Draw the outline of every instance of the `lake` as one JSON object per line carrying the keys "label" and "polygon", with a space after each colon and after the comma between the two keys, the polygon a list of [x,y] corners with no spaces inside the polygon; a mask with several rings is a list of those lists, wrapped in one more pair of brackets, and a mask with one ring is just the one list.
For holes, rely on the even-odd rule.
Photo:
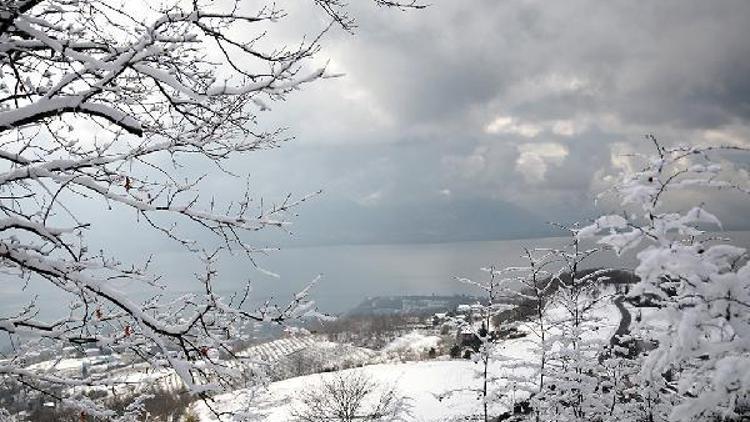
{"label": "lake", "polygon": [[[241,289],[246,280],[252,280],[255,303],[269,297],[282,302],[319,274],[323,275],[311,294],[321,310],[330,313],[343,312],[353,307],[366,297],[379,295],[446,294],[478,294],[479,292],[454,280],[456,276],[474,278],[484,277],[480,268],[492,265],[499,267],[524,264],[520,254],[523,247],[559,247],[568,242],[567,238],[541,238],[520,240],[476,241],[432,244],[352,245],[287,248],[255,259],[260,266],[279,275],[278,279],[256,269],[246,258],[227,256],[219,262],[220,275],[215,289],[225,294]],[[202,269],[200,261],[183,252],[172,251],[156,254],[154,269],[163,276],[169,294],[199,291],[200,287],[193,275]],[[48,316],[66,311],[58,290],[38,282],[21,291],[8,285],[0,286],[0,307],[5,315],[12,309],[18,309],[34,295]],[[617,259],[611,252],[604,252],[591,259],[587,266],[608,266],[616,268],[632,268],[636,262],[632,254]],[[141,284],[121,283],[120,287],[138,297],[146,297],[148,292]],[[734,238],[737,245],[750,247],[750,231],[723,233]]]}

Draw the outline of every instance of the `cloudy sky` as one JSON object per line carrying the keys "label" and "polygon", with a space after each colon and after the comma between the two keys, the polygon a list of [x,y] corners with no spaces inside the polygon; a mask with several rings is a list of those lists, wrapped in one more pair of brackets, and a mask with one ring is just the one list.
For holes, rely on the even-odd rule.
{"label": "cloudy sky", "polygon": [[[319,302],[336,311],[353,305],[365,295],[456,291],[452,276],[480,276],[470,271],[516,255],[521,246],[540,246],[540,240],[451,244],[461,240],[519,239],[555,235],[547,221],[568,223],[611,211],[614,204],[594,203],[595,195],[607,187],[606,179],[630,164],[624,154],[650,149],[643,135],[653,132],[666,144],[678,143],[750,145],[750,2],[686,0],[635,1],[433,0],[427,10],[404,12],[375,7],[368,1],[352,0],[351,11],[359,25],[354,34],[332,29],[324,39],[314,64],[346,76],[315,82],[260,115],[259,122],[264,127],[286,126],[295,139],[279,148],[239,157],[226,166],[236,174],[251,174],[251,188],[267,202],[323,190],[323,194],[298,209],[291,236],[260,233],[249,241],[256,245],[278,244],[285,248],[259,263],[280,275],[283,282],[253,273],[246,262],[230,255],[222,264],[223,274],[232,282],[258,278],[257,292],[283,298],[320,273],[324,273]],[[111,248],[132,262],[157,252],[156,273],[164,273],[166,282],[182,283],[201,270],[201,262],[188,260],[184,250],[158,233],[139,229],[134,213],[106,213],[82,203],[80,212],[99,222],[92,233],[91,249]],[[295,43],[304,35],[314,35],[329,23],[322,12],[315,13],[310,0],[285,1],[288,16],[268,36],[279,43]],[[749,229],[750,199],[724,192],[707,205],[731,229]],[[204,180],[201,191],[236,200],[244,183],[219,174]],[[188,163],[184,168],[201,174],[207,166]],[[741,167],[750,168],[748,155],[733,158]],[[0,300],[23,303],[5,293]],[[349,244],[371,244],[354,248]]]}
{"label": "cloudy sky", "polygon": [[[403,13],[358,2],[351,8],[359,25],[354,36],[338,30],[328,34],[317,60],[344,77],[322,81],[301,91],[263,116],[263,123],[287,125],[296,139],[277,150],[262,153],[242,162],[249,170],[259,193],[271,196],[286,192],[299,194],[323,189],[325,193],[303,209],[295,230],[301,243],[415,242],[534,236],[550,233],[544,222],[550,220],[566,222],[595,215],[594,195],[604,187],[603,176],[618,173],[623,154],[648,147],[643,134],[654,133],[665,143],[685,142],[742,144],[750,140],[750,5],[747,1],[595,1],[435,0],[427,10]],[[284,36],[312,33],[326,23],[323,15],[311,16],[309,7],[291,3]],[[749,208],[731,197],[715,208],[731,226],[743,226]]]}

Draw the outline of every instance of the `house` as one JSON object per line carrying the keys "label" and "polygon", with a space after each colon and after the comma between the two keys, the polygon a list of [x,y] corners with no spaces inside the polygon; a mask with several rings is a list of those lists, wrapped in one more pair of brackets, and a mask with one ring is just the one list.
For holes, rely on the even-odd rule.
{"label": "house", "polygon": [[456,342],[461,345],[470,344],[476,341],[477,337],[476,333],[473,327],[469,325],[463,325],[457,330],[456,337]]}
{"label": "house", "polygon": [[446,321],[447,317],[447,313],[435,313],[432,318],[432,325],[433,327],[437,327],[441,325]]}

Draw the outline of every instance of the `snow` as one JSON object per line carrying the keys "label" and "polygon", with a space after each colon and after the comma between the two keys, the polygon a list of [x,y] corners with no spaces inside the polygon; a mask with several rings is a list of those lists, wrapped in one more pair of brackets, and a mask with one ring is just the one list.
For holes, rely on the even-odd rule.
{"label": "snow", "polygon": [[[397,385],[400,393],[410,398],[412,406],[412,417],[408,420],[416,422],[440,422],[481,413],[482,400],[476,390],[481,388],[482,379],[476,376],[480,366],[471,360],[435,360],[415,362],[377,364],[342,371],[338,373],[358,371],[384,385]],[[254,420],[265,422],[286,422],[291,420],[290,412],[297,404],[300,393],[336,375],[333,371],[288,379],[269,384],[265,391],[241,390],[218,396],[212,405],[215,410],[230,412],[249,412],[256,416]],[[501,355],[491,363],[489,369],[492,375],[499,377],[510,375],[519,376],[530,375],[531,369],[522,368],[516,363],[533,358],[534,338],[528,326],[520,325],[519,330],[528,333],[527,337],[507,340],[499,343],[498,351]],[[608,340],[616,331],[619,320],[619,311],[612,304],[603,302],[591,311],[600,328],[584,336]],[[440,338],[413,332],[396,339],[383,350],[422,350],[436,345]],[[520,391],[514,396],[511,391],[505,400],[491,403],[491,414],[500,414],[507,410],[512,400],[522,400],[527,396]],[[201,420],[212,421],[218,420],[201,401],[193,405]],[[565,309],[559,306],[550,309],[550,320],[555,321],[565,318]]]}
{"label": "snow", "polygon": [[580,239],[584,239],[592,237],[602,230],[609,229],[623,229],[627,227],[627,220],[618,215],[606,215],[598,218],[592,225],[585,227],[578,231],[577,236]]}
{"label": "snow", "polygon": [[[474,377],[474,370],[478,365],[466,360],[450,360],[446,361],[412,362],[396,364],[382,364],[347,370],[341,372],[361,371],[375,381],[386,385],[397,384],[400,393],[411,398],[413,420],[421,422],[442,421],[452,418],[478,413],[482,404],[476,394],[468,391],[457,392],[441,400],[439,396],[458,388],[479,388],[480,380]],[[259,421],[270,422],[287,422],[291,420],[290,411],[296,404],[300,392],[334,376],[334,373],[323,373],[289,379],[271,384],[266,392],[254,397],[248,389],[217,397],[217,408],[228,411],[241,411],[250,398],[254,398],[253,410],[261,414]],[[202,420],[217,421],[216,417],[211,414],[203,403],[197,403],[196,410]],[[494,410],[500,413],[505,409],[501,404],[497,403]]]}
{"label": "snow", "polygon": [[[602,302],[599,304],[595,304],[589,312],[590,317],[595,324],[594,329],[582,333],[582,338],[585,340],[601,339],[608,340],[615,334],[620,320],[620,316],[619,312],[615,306],[609,303]],[[560,334],[559,325],[562,321],[569,317],[568,311],[563,306],[553,306],[547,312],[547,319],[546,323],[550,326],[549,330],[550,334]],[[521,325],[521,331],[528,332],[530,331],[528,327]]]}
{"label": "snow", "polygon": [[90,364],[89,359],[85,358],[68,358],[64,359],[46,361],[31,365],[26,369],[37,371],[60,370],[81,370],[82,365],[86,364]]}
{"label": "snow", "polygon": [[441,340],[439,336],[428,336],[415,331],[395,339],[388,344],[382,350],[387,353],[398,353],[402,352],[413,353],[418,353],[429,350],[431,348],[437,348]]}
{"label": "snow", "polygon": [[311,346],[321,339],[313,336],[301,336],[299,337],[292,337],[282,338],[250,347],[236,354],[241,357],[251,357],[256,360],[268,363],[276,362],[283,357],[299,351]]}

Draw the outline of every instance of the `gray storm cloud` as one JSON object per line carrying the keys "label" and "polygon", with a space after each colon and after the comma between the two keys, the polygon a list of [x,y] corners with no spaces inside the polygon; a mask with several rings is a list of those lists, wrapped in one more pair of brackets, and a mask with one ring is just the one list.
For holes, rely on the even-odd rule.
{"label": "gray storm cloud", "polygon": [[[328,64],[330,72],[346,74],[305,88],[260,117],[264,126],[287,126],[296,139],[277,150],[260,152],[232,163],[230,169],[239,174],[249,174],[256,193],[267,198],[324,190],[324,194],[302,209],[293,230],[302,243],[426,241],[547,235],[546,220],[568,221],[595,215],[594,195],[605,186],[601,178],[619,170],[618,154],[649,148],[642,135],[653,132],[665,143],[685,142],[747,144],[750,136],[750,3],[743,1],[667,1],[653,2],[442,0],[419,12],[401,12],[373,7],[367,2],[352,2],[359,25],[354,36],[330,30],[315,64]],[[291,40],[303,33],[312,34],[326,26],[324,17],[300,13],[310,9],[290,2],[288,23],[277,36]],[[734,197],[715,204],[718,213],[735,228],[744,228],[748,207]],[[212,182],[215,189],[240,189],[243,183],[223,177]]]}
{"label": "gray storm cloud", "polygon": [[[654,132],[665,144],[681,142],[748,145],[750,141],[750,1],[667,0],[656,2],[610,1],[435,0],[424,12],[401,12],[368,6],[370,2],[351,2],[360,24],[354,35],[329,30],[314,64],[346,76],[313,83],[282,102],[270,102],[271,110],[258,117],[262,128],[286,127],[293,140],[276,149],[255,152],[226,163],[226,169],[237,175],[248,176],[255,205],[282,201],[289,191],[295,198],[322,189],[324,193],[292,212],[290,232],[260,232],[247,241],[257,247],[284,245],[281,255],[257,256],[260,264],[282,275],[283,282],[253,272],[252,266],[234,254],[219,264],[226,280],[260,279],[256,294],[290,294],[321,271],[334,292],[320,296],[339,307],[348,306],[341,286],[349,286],[349,299],[365,294],[401,293],[408,280],[450,281],[450,277],[487,263],[491,253],[482,254],[463,243],[448,244],[445,256],[409,273],[379,271],[395,269],[391,257],[378,260],[379,245],[364,247],[354,259],[350,248],[329,245],[437,242],[540,237],[557,234],[546,221],[573,222],[618,209],[606,200],[594,205],[595,195],[607,187],[607,177],[632,164],[627,155],[650,148],[642,135]],[[73,202],[74,211],[92,222],[90,249],[111,249],[127,262],[141,262],[156,253],[154,272],[165,274],[165,282],[182,289],[202,268],[202,263],[188,258],[185,250],[121,209]],[[241,199],[246,179],[234,178],[208,165],[187,158],[175,172],[186,177],[208,174],[201,182],[201,201]],[[676,203],[686,205],[704,201],[729,229],[749,229],[750,202],[746,196],[723,192],[720,198],[678,197]],[[292,42],[305,33],[312,36],[327,25],[324,15],[309,16],[308,1],[285,3],[289,16],[284,27],[269,35]],[[180,226],[182,237],[199,240],[209,250],[221,241],[188,223]],[[395,249],[399,264],[419,262],[423,249],[410,245]],[[732,157],[742,168],[736,176],[747,178],[750,157]],[[393,290],[378,289],[383,280],[392,282]]]}
{"label": "gray storm cloud", "polygon": [[[302,93],[299,104],[324,103],[320,113],[290,105],[287,111],[301,120],[296,148],[322,144],[333,162],[340,158],[338,179],[353,174],[363,182],[362,191],[331,192],[360,200],[377,191],[379,204],[408,203],[419,197],[430,203],[432,193],[450,189],[453,200],[477,199],[508,202],[550,218],[575,218],[574,203],[582,215],[590,214],[597,177],[617,171],[616,154],[624,143],[640,151],[648,147],[642,135],[655,132],[664,142],[747,143],[750,106],[750,43],[750,3],[740,1],[593,2],[491,1],[459,2],[441,1],[423,13],[389,13],[363,8],[359,11],[360,27],[354,39],[338,35],[329,41],[331,62],[348,76],[319,88],[328,92],[324,97],[315,92]],[[388,174],[361,172],[359,165],[348,173],[346,161],[354,161],[358,150],[365,161],[376,158],[389,161]],[[339,155],[336,145],[368,145]],[[328,133],[331,115],[338,127],[347,128],[336,134]],[[408,154],[393,144],[408,144]],[[490,226],[503,222],[487,221]]]}

